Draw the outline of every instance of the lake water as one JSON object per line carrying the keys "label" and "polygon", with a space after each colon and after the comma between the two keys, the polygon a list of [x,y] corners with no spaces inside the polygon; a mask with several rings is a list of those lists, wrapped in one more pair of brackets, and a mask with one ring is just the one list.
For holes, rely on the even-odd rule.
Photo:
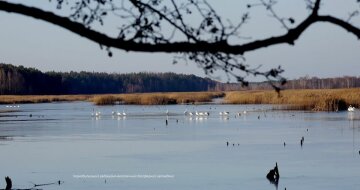
{"label": "lake water", "polygon": [[[98,107],[86,102],[27,104],[16,108],[8,108],[0,104],[0,110],[19,110],[15,112],[0,113],[0,188],[5,187],[4,176],[10,176],[13,181],[13,188],[29,188],[36,184],[50,183],[62,180],[63,184],[38,187],[44,189],[180,189],[198,190],[203,189],[223,190],[244,189],[277,189],[264,177],[278,162],[280,174],[278,189],[296,190],[313,189],[331,189],[360,189],[360,112],[333,112],[274,111],[267,105],[184,105],[150,106],[120,105]],[[186,109],[190,111],[209,111],[210,117],[190,117],[183,114]],[[112,117],[111,111],[127,112],[127,117]],[[92,110],[101,111],[102,115],[98,117],[91,117]],[[229,117],[220,116],[219,111],[230,111]],[[235,112],[243,112],[245,109],[248,113],[235,117]],[[304,136],[304,146],[300,146],[300,138]]]}

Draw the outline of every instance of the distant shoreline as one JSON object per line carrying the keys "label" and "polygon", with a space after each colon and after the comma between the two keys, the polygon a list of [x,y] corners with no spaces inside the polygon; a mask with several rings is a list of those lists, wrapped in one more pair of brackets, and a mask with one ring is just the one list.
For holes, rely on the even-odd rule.
{"label": "distant shoreline", "polygon": [[337,111],[346,110],[349,105],[355,106],[357,109],[360,105],[360,88],[352,88],[348,89],[316,89],[282,90],[280,95],[273,90],[230,91],[226,92],[177,92],[155,93],[112,94],[90,95],[0,95],[0,104],[6,105],[32,103],[68,102],[75,101],[85,101],[92,102],[96,105],[132,104],[137,105],[157,105],[180,104],[200,104],[210,102],[215,98],[224,98],[224,104],[262,104],[285,105],[282,109],[301,110],[324,111]]}

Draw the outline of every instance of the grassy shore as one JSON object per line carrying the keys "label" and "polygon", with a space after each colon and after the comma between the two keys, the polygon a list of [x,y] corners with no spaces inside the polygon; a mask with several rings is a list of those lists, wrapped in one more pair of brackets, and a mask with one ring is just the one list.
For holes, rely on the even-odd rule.
{"label": "grassy shore", "polygon": [[349,105],[352,105],[356,107],[360,107],[360,88],[355,88],[353,89],[338,89],[304,90],[284,90],[279,94],[272,90],[266,91],[253,91],[231,92],[227,92],[225,98],[225,103],[232,104],[277,104],[286,105],[284,109],[306,110],[319,111],[329,111],[346,110]]}
{"label": "grassy shore", "polygon": [[176,104],[191,103],[199,103],[210,102],[213,98],[224,97],[225,103],[230,104],[263,104],[286,105],[281,107],[281,109],[311,110],[316,111],[328,111],[345,110],[350,104],[356,107],[360,107],[360,88],[355,88],[353,89],[338,89],[304,90],[284,90],[279,94],[273,90],[263,91],[249,91],[223,92],[185,92],[163,93],[149,93],[127,94],[88,95],[71,95],[37,96],[24,96],[12,95],[0,96],[0,104],[40,103],[64,101],[90,101],[97,105],[110,105],[118,103],[125,104],[154,105]]}

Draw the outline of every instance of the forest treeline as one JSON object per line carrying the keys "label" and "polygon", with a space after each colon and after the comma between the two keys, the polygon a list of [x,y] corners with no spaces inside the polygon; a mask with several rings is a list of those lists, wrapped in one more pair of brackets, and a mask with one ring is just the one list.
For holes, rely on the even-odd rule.
{"label": "forest treeline", "polygon": [[[281,89],[328,89],[349,88],[356,88],[360,87],[360,77],[348,76],[329,78],[323,78],[311,77],[307,76],[305,77],[301,77],[297,79],[292,80],[288,80],[286,84]],[[274,88],[267,82],[254,82],[249,84],[249,86],[245,87],[237,83],[226,83],[228,84],[217,83],[213,90],[218,91],[230,91],[253,90],[270,90]]]}
{"label": "forest treeline", "polygon": [[[7,95],[11,94],[22,95],[43,95],[72,94],[95,94],[118,93],[164,92],[185,92],[208,91],[223,91],[246,90],[267,90],[272,89],[268,82],[258,82],[250,83],[248,87],[244,87],[237,83],[221,83],[207,78],[203,78],[192,75],[169,73],[149,73],[147,72],[123,74],[113,73],[112,74],[99,72],[42,72],[34,68],[26,68],[22,66],[16,66],[9,64],[0,64],[0,95]],[[285,89],[324,89],[347,88],[355,88],[360,87],[360,77],[343,76],[345,77],[329,78],[304,77],[294,80],[290,80],[282,87]]]}
{"label": "forest treeline", "polygon": [[157,92],[173,92],[206,91],[213,89],[217,83],[214,81],[207,78],[203,78],[192,75],[169,73],[147,73],[147,72],[123,74],[113,74],[97,72],[46,72],[44,73],[34,68],[26,68],[22,66],[16,66],[8,64],[0,64],[0,95],[14,94],[27,95],[40,95],[45,94],[49,95],[54,94],[94,94],[117,93]]}

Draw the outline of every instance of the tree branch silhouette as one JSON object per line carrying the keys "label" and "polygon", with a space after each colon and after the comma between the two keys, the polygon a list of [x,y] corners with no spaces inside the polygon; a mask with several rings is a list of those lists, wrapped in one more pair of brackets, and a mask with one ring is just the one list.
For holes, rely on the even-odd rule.
{"label": "tree branch silhouette", "polygon": [[[239,71],[247,74],[264,76],[277,89],[276,81],[287,82],[280,74],[284,71],[279,67],[263,72],[244,64],[243,54],[279,44],[285,44],[294,45],[304,31],[313,24],[320,22],[326,22],[342,28],[360,38],[360,29],[348,22],[329,15],[318,15],[322,0],[307,1],[311,12],[305,19],[294,27],[290,27],[285,24],[284,18],[280,18],[272,8],[274,1],[259,0],[258,5],[264,6],[269,10],[273,17],[277,19],[288,32],[284,34],[256,40],[241,44],[229,44],[229,37],[238,36],[238,32],[241,27],[249,18],[248,13],[244,13],[238,24],[225,25],[221,18],[206,0],[189,0],[185,3],[178,4],[174,1],[160,7],[162,1],[152,0],[146,2],[139,0],[126,0],[132,6],[128,7],[124,5],[125,0],[121,1],[121,5],[117,5],[111,0],[97,0],[93,2],[95,8],[91,8],[91,1],[78,0],[72,8],[76,11],[67,18],[41,9],[0,0],[0,10],[12,13],[16,13],[45,21],[59,26],[99,44],[108,48],[114,48],[127,51],[142,52],[159,52],[183,54],[185,59],[193,61],[203,68],[206,73],[211,73],[215,70],[219,69],[234,77],[243,84],[247,85],[245,78]],[[122,25],[118,37],[112,37],[91,28],[90,24],[96,20],[103,24],[102,19],[108,12],[112,12],[119,17],[129,21],[126,25]],[[202,18],[200,26],[194,27],[186,23],[186,15],[192,14],[195,10]],[[162,30],[166,25],[174,28],[172,34],[167,37]],[[174,40],[176,31],[186,37],[182,40]],[[60,9],[64,1],[57,0]],[[289,18],[290,23],[294,24],[294,20]]]}

